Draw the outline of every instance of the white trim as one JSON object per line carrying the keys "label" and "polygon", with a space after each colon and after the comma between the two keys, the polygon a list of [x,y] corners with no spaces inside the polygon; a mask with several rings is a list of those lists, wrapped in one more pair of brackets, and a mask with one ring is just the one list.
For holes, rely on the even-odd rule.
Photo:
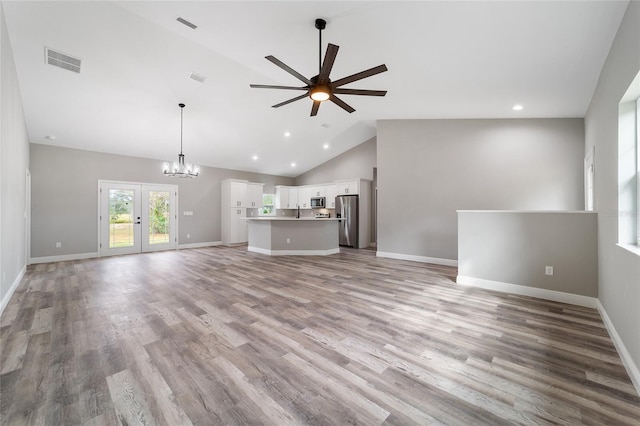
{"label": "white trim", "polygon": [[23,267],[12,284],[5,295],[0,302],[0,316],[8,304],[12,296],[19,285],[26,271],[26,266]]}
{"label": "white trim", "polygon": [[640,394],[640,370],[629,353],[622,339],[616,330],[604,307],[598,299],[597,301],[597,308],[603,320],[603,322],[620,356],[624,366],[638,394]]}
{"label": "white trim", "polygon": [[212,242],[193,243],[189,244],[179,244],[177,248],[178,249],[184,249],[201,248],[205,247],[218,246],[222,244],[222,241],[216,241]]}
{"label": "white trim", "polygon": [[320,256],[336,254],[340,252],[340,249],[338,248],[326,250],[270,250],[256,247],[248,246],[248,251],[272,256],[287,255],[315,256]]}
{"label": "white trim", "polygon": [[579,213],[595,214],[595,211],[575,210],[456,210],[457,213],[503,213],[514,214],[512,213],[522,214],[526,213],[527,214],[532,213],[530,214],[550,213],[554,214],[561,213],[565,214],[566,213],[574,214]]}
{"label": "white trim", "polygon": [[66,261],[86,259],[99,257],[98,252],[90,252],[88,253],[70,254],[66,255],[48,256],[32,258],[30,260],[30,264],[50,263],[53,262]]}
{"label": "white trim", "polygon": [[386,252],[376,251],[376,256],[379,257],[413,261],[424,263],[428,263],[433,264],[449,266],[458,266],[458,261],[453,259],[449,259],[437,258],[421,256],[405,254]]}
{"label": "white trim", "polygon": [[490,280],[458,275],[456,279],[457,284],[502,292],[539,298],[547,300],[570,304],[596,309],[598,298],[580,295],[539,288],[513,284]]}
{"label": "white trim", "polygon": [[621,248],[630,252],[636,255],[640,256],[640,246],[638,246],[630,244],[623,244],[617,243],[616,245]]}

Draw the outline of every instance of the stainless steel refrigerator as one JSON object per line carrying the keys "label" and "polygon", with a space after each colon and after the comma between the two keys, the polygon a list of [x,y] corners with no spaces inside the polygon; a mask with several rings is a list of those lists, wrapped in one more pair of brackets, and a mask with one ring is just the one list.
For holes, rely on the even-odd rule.
{"label": "stainless steel refrigerator", "polygon": [[341,195],[336,197],[335,212],[339,227],[339,245],[358,248],[358,195]]}

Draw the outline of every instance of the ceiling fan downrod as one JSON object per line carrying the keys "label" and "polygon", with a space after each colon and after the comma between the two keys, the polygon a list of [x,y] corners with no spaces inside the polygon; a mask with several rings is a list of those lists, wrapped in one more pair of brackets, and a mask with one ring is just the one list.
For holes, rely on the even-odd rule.
{"label": "ceiling fan downrod", "polygon": [[318,64],[319,62],[318,69],[318,73],[320,74],[322,67],[322,32],[326,27],[326,21],[323,19],[319,18],[315,20],[315,26],[319,31],[319,45]]}

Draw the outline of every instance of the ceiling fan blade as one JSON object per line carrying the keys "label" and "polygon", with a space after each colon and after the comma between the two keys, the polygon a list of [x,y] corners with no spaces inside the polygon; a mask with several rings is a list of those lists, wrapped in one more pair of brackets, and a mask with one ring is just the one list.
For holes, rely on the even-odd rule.
{"label": "ceiling fan blade", "polygon": [[277,108],[288,104],[304,98],[308,97],[308,92],[304,94],[288,100],[272,106],[273,108]]}
{"label": "ceiling fan blade", "polygon": [[357,89],[339,88],[333,89],[333,93],[340,94],[354,95],[377,96],[385,96],[387,92],[386,90],[367,90]]}
{"label": "ceiling fan blade", "polygon": [[314,101],[312,107],[310,116],[316,116],[321,103],[320,101]]}
{"label": "ceiling fan blade", "polygon": [[328,43],[326,52],[324,60],[318,78],[318,83],[324,84],[328,81],[330,73],[336,58],[339,48],[339,46]]}
{"label": "ceiling fan blade", "polygon": [[336,88],[346,84],[366,78],[386,71],[388,70],[385,64],[360,72],[352,75],[335,81],[331,83],[331,88]]}
{"label": "ceiling fan blade", "polygon": [[304,87],[284,86],[272,85],[268,85],[250,84],[251,89],[252,88],[257,88],[276,89],[297,90],[307,90],[310,88],[308,87]]}
{"label": "ceiling fan blade", "polygon": [[355,111],[355,109],[351,107],[351,106],[347,104],[339,98],[332,94],[330,97],[330,100],[348,112],[351,113]]}
{"label": "ceiling fan blade", "polygon": [[270,55],[265,57],[268,60],[289,73],[303,82],[308,85],[311,86],[311,81],[301,74],[296,71],[273,56]]}

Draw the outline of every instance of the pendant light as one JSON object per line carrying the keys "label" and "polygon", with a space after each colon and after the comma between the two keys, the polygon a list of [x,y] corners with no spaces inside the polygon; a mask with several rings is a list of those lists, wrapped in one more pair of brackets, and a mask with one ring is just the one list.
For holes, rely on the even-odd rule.
{"label": "pendant light", "polygon": [[181,110],[180,144],[180,153],[178,156],[178,161],[171,164],[168,162],[163,163],[163,174],[166,176],[172,176],[182,178],[196,178],[199,174],[199,167],[190,163],[185,163],[185,157],[182,151],[183,139],[183,110],[186,104],[180,103],[179,106]]}

